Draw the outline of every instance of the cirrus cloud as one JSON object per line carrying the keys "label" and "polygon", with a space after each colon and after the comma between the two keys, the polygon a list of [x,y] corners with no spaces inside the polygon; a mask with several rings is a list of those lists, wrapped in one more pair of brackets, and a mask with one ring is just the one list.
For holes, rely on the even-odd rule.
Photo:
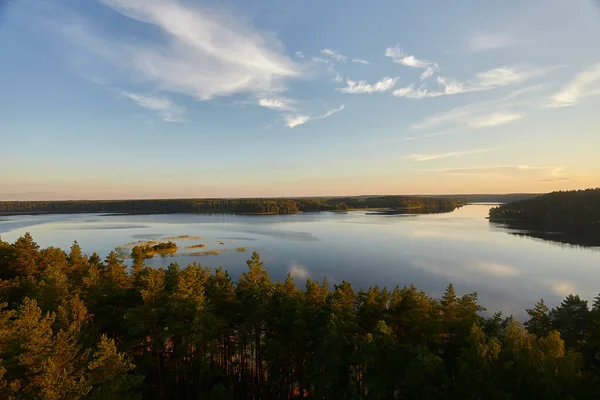
{"label": "cirrus cloud", "polygon": [[480,52],[509,47],[519,43],[515,38],[506,34],[477,32],[468,38],[468,46],[470,51],[475,52]]}
{"label": "cirrus cloud", "polygon": [[133,101],[141,107],[154,111],[165,121],[170,122],[181,122],[185,120],[181,117],[186,111],[185,107],[176,104],[168,98],[163,96],[143,95],[125,91],[119,91],[120,95]]}
{"label": "cirrus cloud", "polygon": [[418,88],[413,85],[398,89],[393,92],[394,96],[399,97],[419,99],[428,98],[465,93],[486,91],[502,87],[514,85],[522,83],[528,80],[545,74],[550,69],[534,68],[501,67],[481,72],[476,75],[474,80],[462,82],[457,79],[439,76],[435,79],[440,89],[429,91],[424,84]]}
{"label": "cirrus cloud", "polygon": [[393,47],[389,47],[386,49],[385,56],[390,57],[394,63],[398,63],[412,68],[426,69],[420,76],[421,80],[424,80],[432,76],[439,67],[437,63],[430,62],[418,59],[414,56],[406,54],[399,44]]}
{"label": "cirrus cloud", "polygon": [[385,77],[373,84],[369,84],[367,81],[363,80],[359,81],[347,80],[347,87],[339,89],[340,92],[350,94],[363,94],[382,93],[388,91],[394,87],[398,78]]}
{"label": "cirrus cloud", "polygon": [[328,48],[325,48],[321,50],[321,54],[328,57],[334,61],[344,63],[347,61],[347,57],[338,52]]}
{"label": "cirrus cloud", "polygon": [[285,122],[286,126],[290,128],[294,128],[298,126],[306,123],[312,120],[316,120],[323,119],[327,118],[339,112],[344,110],[345,106],[342,104],[341,106],[335,109],[328,110],[325,114],[313,117],[306,115],[290,115],[285,117]]}
{"label": "cirrus cloud", "polygon": [[137,82],[154,84],[158,91],[186,94],[200,100],[208,100],[216,97],[240,94],[275,93],[284,91],[286,79],[301,76],[302,68],[281,52],[282,46],[275,38],[264,36],[252,27],[243,23],[230,14],[216,13],[200,6],[193,6],[172,0],[100,0],[104,5],[130,19],[146,23],[149,28],[162,35],[163,40],[134,38],[126,35],[116,38],[96,31],[86,21],[69,19],[67,23],[60,25],[58,29],[69,40],[76,44],[84,55],[97,57],[122,74],[127,75]]}
{"label": "cirrus cloud", "polygon": [[583,99],[594,96],[600,95],[600,63],[579,73],[560,91],[552,96],[550,104],[547,106],[550,108],[569,107],[577,104]]}
{"label": "cirrus cloud", "polygon": [[403,158],[410,160],[419,162],[426,161],[435,160],[445,158],[456,158],[468,155],[478,154],[491,152],[500,149],[500,147],[495,147],[491,148],[486,148],[469,150],[449,152],[444,153],[422,154],[415,154],[406,156]]}
{"label": "cirrus cloud", "polygon": [[285,118],[285,122],[286,126],[290,128],[294,128],[307,122],[310,120],[310,116],[304,115],[292,115],[290,116],[286,116]]}
{"label": "cirrus cloud", "polygon": [[291,100],[279,97],[275,97],[273,98],[263,98],[259,99],[259,105],[263,107],[275,110],[282,111],[291,111],[295,109],[291,104]]}

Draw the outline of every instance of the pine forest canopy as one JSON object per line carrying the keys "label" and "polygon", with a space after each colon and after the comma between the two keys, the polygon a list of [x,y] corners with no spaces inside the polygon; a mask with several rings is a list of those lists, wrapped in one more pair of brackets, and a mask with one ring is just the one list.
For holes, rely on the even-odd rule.
{"label": "pine forest canopy", "polygon": [[495,221],[519,224],[529,227],[545,229],[558,228],[578,228],[595,227],[600,228],[600,188],[583,190],[554,192],[530,199],[513,202],[493,208],[489,211],[490,220]]}
{"label": "pine forest canopy", "polygon": [[272,282],[257,252],[247,262],[248,268],[235,282],[223,268],[212,270],[195,263],[182,267],[174,263],[164,270],[145,266],[143,252],[137,252],[129,268],[113,251],[103,261],[98,254],[86,255],[75,241],[68,252],[53,247],[41,248],[28,233],[11,244],[0,240],[0,398],[98,399],[432,399],[597,399],[600,393],[600,296],[590,305],[576,295],[569,295],[559,306],[550,310],[542,300],[527,311],[530,318],[524,325],[499,313],[483,318],[476,293],[458,296],[450,283],[441,299],[433,298],[413,286],[389,288],[372,287],[356,291],[347,280],[334,285],[309,279],[299,287],[289,275],[283,282]]}

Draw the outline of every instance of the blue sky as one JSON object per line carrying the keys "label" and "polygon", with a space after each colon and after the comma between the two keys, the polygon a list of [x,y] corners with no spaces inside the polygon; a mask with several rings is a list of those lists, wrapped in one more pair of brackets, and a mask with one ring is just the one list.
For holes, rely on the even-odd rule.
{"label": "blue sky", "polygon": [[468,1],[314,1],[310,0],[200,1],[149,0],[53,1],[12,1],[0,9],[0,199],[45,199],[285,196],[323,195],[541,192],[599,186],[600,178],[600,3],[594,0]]}

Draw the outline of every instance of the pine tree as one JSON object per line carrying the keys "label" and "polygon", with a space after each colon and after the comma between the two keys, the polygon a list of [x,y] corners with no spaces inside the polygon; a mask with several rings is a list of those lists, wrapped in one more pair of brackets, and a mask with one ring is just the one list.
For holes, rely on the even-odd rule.
{"label": "pine tree", "polygon": [[534,308],[525,310],[530,318],[524,325],[530,333],[534,334],[540,337],[546,336],[550,332],[551,328],[550,325],[549,310],[545,303],[543,299],[535,304]]}
{"label": "pine tree", "polygon": [[136,392],[143,379],[142,376],[128,373],[134,369],[134,365],[130,362],[124,354],[118,353],[114,341],[105,335],[102,335],[92,359],[86,368],[90,371],[89,378],[92,386],[89,398],[93,399],[112,400],[134,400],[142,397]]}

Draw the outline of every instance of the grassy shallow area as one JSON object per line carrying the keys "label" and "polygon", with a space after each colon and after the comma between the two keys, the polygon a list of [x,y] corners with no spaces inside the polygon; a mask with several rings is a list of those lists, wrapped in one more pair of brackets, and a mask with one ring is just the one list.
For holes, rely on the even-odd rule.
{"label": "grassy shallow area", "polygon": [[218,255],[222,252],[219,250],[209,250],[205,251],[199,252],[185,253],[180,255],[191,256],[199,256],[214,255]]}
{"label": "grassy shallow area", "polygon": [[188,246],[185,248],[190,249],[202,248],[206,247],[206,244],[201,243],[199,244]]}
{"label": "grassy shallow area", "polygon": [[[228,248],[222,247],[219,249],[209,249],[202,251],[191,251],[189,250],[205,249],[208,245],[204,243],[189,244],[189,241],[203,239],[203,236],[191,235],[179,235],[177,236],[167,236],[145,240],[140,240],[120,245],[115,248],[116,253],[123,259],[137,259],[135,258],[148,259],[156,256],[165,257],[187,256],[198,257],[212,255],[218,255],[224,252],[230,251],[245,252],[247,249],[241,246]],[[217,243],[222,246],[233,243],[233,240],[217,240]],[[180,242],[178,246],[177,242]]]}
{"label": "grassy shallow area", "polygon": [[184,235],[179,235],[181,236],[177,236],[165,237],[161,239],[163,240],[202,240],[203,238],[202,236]]}

